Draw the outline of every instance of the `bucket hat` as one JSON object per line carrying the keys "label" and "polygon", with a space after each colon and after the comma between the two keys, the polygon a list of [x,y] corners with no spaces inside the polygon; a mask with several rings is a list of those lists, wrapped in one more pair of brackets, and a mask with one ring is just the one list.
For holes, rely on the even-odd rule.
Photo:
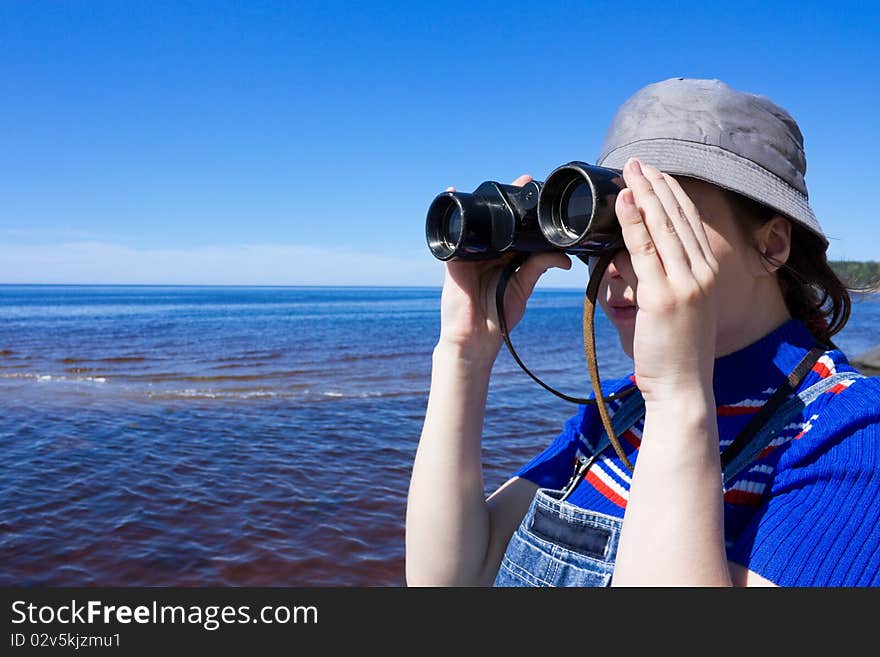
{"label": "bucket hat", "polygon": [[693,79],[678,77],[647,85],[633,95],[618,109],[606,134],[597,165],[621,169],[630,157],[637,157],[669,174],[693,177],[736,192],[761,203],[797,222],[820,237],[827,249],[828,241],[810,205],[805,181],[806,163],[802,134],[796,122],[786,110],[765,97],[737,90],[717,79]]}

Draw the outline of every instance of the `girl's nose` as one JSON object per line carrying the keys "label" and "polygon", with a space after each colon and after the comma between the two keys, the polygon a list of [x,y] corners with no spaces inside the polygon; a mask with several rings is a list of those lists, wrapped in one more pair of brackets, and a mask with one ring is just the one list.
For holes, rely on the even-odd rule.
{"label": "girl's nose", "polygon": [[606,275],[610,278],[621,278],[620,267],[618,262],[618,258],[622,256],[619,251],[612,259],[609,264],[606,270]]}

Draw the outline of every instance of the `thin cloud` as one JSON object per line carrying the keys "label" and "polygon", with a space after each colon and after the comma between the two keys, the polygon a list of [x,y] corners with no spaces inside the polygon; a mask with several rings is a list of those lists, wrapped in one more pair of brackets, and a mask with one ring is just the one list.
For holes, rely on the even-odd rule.
{"label": "thin cloud", "polygon": [[384,257],[307,246],[258,244],[231,246],[223,245],[173,249],[141,249],[103,242],[76,242],[50,245],[0,245],[0,282],[10,284],[126,284],[197,285],[419,285],[436,286],[442,284],[442,268],[427,255],[421,259]]}

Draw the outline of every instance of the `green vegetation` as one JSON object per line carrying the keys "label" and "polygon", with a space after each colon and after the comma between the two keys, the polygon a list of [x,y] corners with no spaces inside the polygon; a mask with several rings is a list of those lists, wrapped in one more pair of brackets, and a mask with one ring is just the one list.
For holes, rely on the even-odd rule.
{"label": "green vegetation", "polygon": [[880,262],[874,261],[829,261],[829,265],[847,286],[855,288],[880,290]]}

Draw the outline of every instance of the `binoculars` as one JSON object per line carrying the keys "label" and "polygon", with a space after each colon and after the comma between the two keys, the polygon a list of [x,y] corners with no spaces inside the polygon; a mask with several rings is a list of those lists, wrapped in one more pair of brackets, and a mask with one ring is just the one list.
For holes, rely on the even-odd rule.
{"label": "binoculars", "polygon": [[431,252],[438,260],[484,260],[497,258],[508,251],[528,252],[561,251],[578,255],[599,255],[623,247],[622,233],[614,210],[617,195],[625,186],[621,170],[601,167],[576,161],[558,167],[542,182],[532,181],[521,187],[485,181],[472,192],[445,192],[435,197],[429,208],[426,221],[426,237]]}

